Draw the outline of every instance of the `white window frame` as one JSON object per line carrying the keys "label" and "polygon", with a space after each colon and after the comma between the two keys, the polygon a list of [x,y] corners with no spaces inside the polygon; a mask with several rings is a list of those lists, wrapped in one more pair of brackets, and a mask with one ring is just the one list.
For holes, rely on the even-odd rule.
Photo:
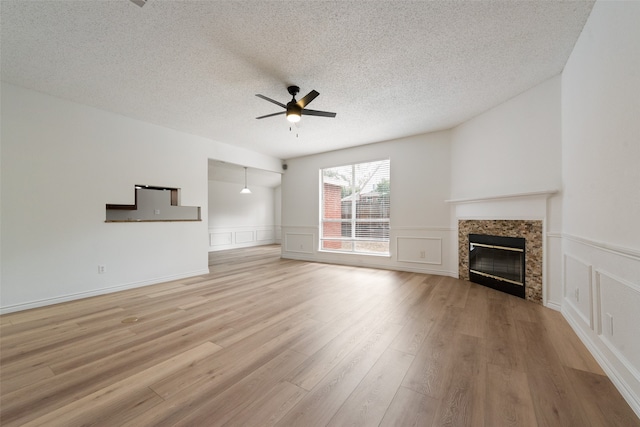
{"label": "white window frame", "polygon": [[[389,215],[385,218],[367,218],[361,219],[357,218],[357,197],[351,197],[351,218],[347,219],[325,218],[325,187],[324,170],[340,167],[351,167],[351,195],[357,194],[356,181],[356,169],[357,165],[380,162],[387,162],[387,168],[389,172],[387,179],[391,183],[391,165],[390,159],[382,159],[337,166],[333,166],[320,169],[319,173],[320,181],[320,204],[319,251],[323,252],[342,253],[351,253],[360,255],[383,256],[390,256],[391,245],[390,236],[380,238],[366,237],[356,237],[358,223],[384,223],[389,224],[386,230],[390,230],[390,218],[391,192],[389,189],[388,198],[388,205]],[[342,224],[346,223],[350,223],[351,236],[346,237],[324,237],[324,223],[338,223]],[[357,250],[358,244],[365,242],[380,243],[378,242],[386,243],[387,247],[387,252]],[[325,241],[334,241],[351,242],[351,249],[333,249],[323,247]]]}

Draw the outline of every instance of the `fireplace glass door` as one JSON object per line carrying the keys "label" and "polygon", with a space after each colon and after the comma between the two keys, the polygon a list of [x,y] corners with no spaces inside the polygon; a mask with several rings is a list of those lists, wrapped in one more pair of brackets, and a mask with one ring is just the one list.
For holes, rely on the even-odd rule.
{"label": "fireplace glass door", "polygon": [[524,297],[525,277],[525,239],[508,237],[484,235],[469,234],[469,273],[471,281],[491,287],[517,296]]}

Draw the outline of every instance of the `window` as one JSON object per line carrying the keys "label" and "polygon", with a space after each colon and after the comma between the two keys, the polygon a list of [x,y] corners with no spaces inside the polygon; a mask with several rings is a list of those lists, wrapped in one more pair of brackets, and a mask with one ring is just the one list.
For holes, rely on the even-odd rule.
{"label": "window", "polygon": [[389,254],[390,177],[390,160],[378,161],[321,169],[321,217],[320,250],[372,254]]}

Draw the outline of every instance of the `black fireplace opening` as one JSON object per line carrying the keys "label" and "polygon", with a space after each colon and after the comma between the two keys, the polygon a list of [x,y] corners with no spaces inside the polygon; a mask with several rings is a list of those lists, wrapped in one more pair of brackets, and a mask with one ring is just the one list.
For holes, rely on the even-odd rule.
{"label": "black fireplace opening", "polygon": [[475,234],[469,234],[469,276],[471,281],[525,299],[525,238],[509,237]]}

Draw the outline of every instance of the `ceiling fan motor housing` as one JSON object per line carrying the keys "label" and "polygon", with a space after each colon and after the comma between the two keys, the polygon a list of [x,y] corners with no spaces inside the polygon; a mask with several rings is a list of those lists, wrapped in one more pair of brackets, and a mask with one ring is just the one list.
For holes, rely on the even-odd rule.
{"label": "ceiling fan motor housing", "polygon": [[288,116],[293,114],[294,115],[301,116],[302,111],[302,107],[300,107],[294,99],[287,104],[287,109],[286,115]]}

